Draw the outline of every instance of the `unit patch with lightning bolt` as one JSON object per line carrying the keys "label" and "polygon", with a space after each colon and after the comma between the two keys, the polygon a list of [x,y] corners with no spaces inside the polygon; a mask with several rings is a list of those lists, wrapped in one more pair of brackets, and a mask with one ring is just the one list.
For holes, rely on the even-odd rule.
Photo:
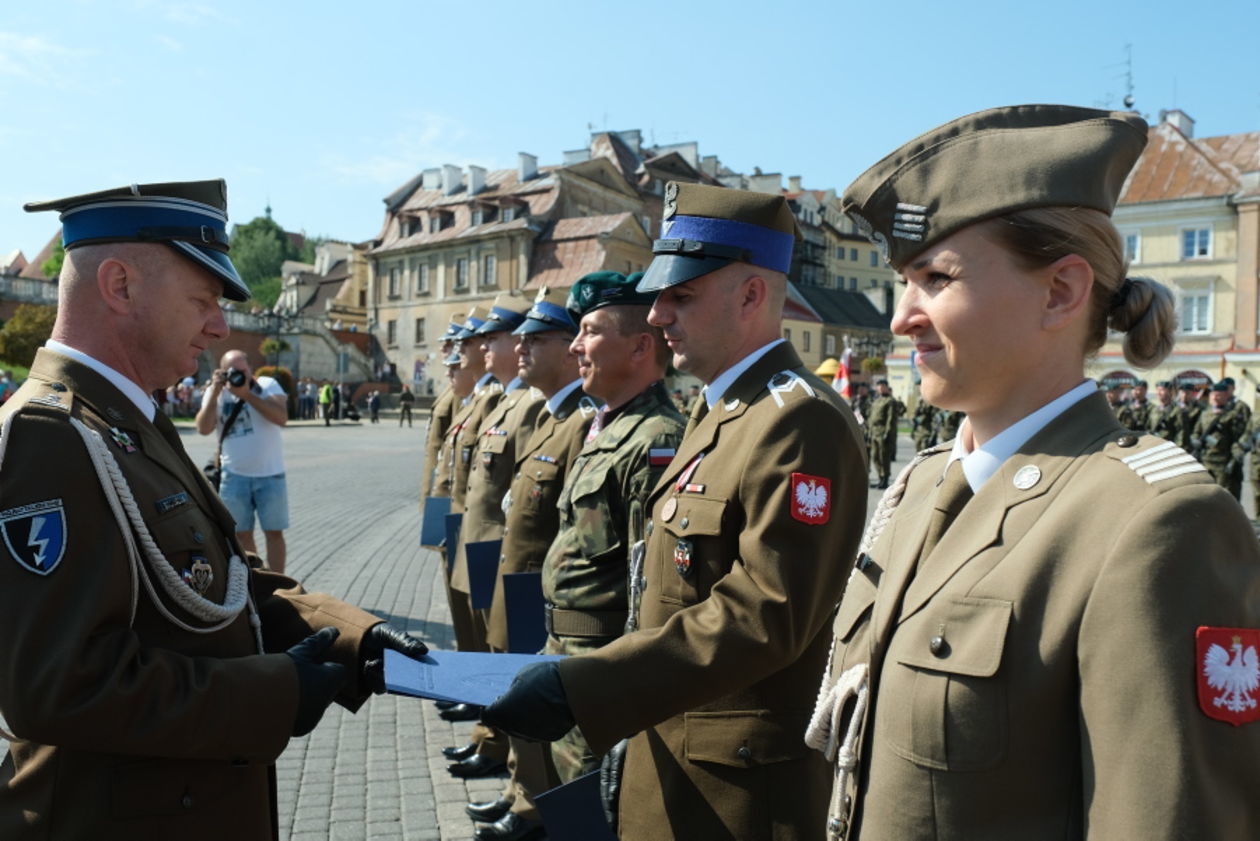
{"label": "unit patch with lightning bolt", "polygon": [[21,566],[38,575],[48,575],[60,565],[65,553],[67,532],[63,501],[59,498],[11,508],[0,512],[0,534],[11,557]]}

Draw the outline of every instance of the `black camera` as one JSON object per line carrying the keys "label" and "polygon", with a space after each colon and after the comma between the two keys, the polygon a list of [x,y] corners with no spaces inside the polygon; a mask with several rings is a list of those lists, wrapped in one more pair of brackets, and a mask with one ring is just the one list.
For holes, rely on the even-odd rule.
{"label": "black camera", "polygon": [[247,379],[246,374],[242,371],[234,368],[228,370],[226,376],[228,383],[233,387],[238,388],[242,386],[246,383]]}

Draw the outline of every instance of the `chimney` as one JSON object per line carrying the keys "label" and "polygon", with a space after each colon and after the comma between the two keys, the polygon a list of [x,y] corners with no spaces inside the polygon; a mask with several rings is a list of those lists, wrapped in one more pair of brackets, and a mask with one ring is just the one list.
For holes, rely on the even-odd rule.
{"label": "chimney", "polygon": [[480,166],[470,164],[468,167],[468,191],[470,195],[475,195],[482,191],[485,187],[485,179],[487,170]]}
{"label": "chimney", "polygon": [[1183,134],[1188,138],[1193,138],[1194,134],[1194,121],[1190,116],[1180,109],[1173,109],[1161,112],[1161,121],[1166,122],[1178,129]]}
{"label": "chimney", "polygon": [[518,178],[520,182],[525,182],[530,180],[537,176],[537,157],[528,153],[520,152],[518,155]]}
{"label": "chimney", "polygon": [[793,175],[788,178],[789,183],[788,192],[798,193],[802,191],[801,182],[801,175]]}
{"label": "chimney", "polygon": [[462,183],[462,172],[460,168],[449,164],[442,165],[442,190],[443,194],[449,196],[456,192]]}
{"label": "chimney", "polygon": [[719,158],[715,155],[709,155],[702,158],[700,168],[703,173],[712,177],[716,177],[718,173],[719,163]]}
{"label": "chimney", "polygon": [[617,136],[637,155],[641,153],[642,135],[640,130],[636,129],[616,132]]}
{"label": "chimney", "polygon": [[441,188],[441,168],[429,168],[422,171],[422,188],[428,190],[436,190]]}

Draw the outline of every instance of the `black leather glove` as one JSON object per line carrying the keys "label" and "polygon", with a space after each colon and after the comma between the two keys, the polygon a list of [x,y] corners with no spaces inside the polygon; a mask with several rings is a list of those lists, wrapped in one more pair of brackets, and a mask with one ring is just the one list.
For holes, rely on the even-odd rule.
{"label": "black leather glove", "polygon": [[428,653],[428,648],[421,640],[386,623],[382,622],[371,627],[364,636],[360,648],[360,656],[362,676],[365,685],[376,695],[385,692],[384,671],[384,649],[392,649],[414,659]]}
{"label": "black leather glove", "polygon": [[483,723],[500,729],[512,735],[529,740],[549,742],[559,739],[575,726],[555,661],[529,664],[518,672],[508,691],[483,710],[481,719]]}
{"label": "black leather glove", "polygon": [[601,760],[600,775],[600,789],[601,799],[606,819],[614,834],[618,832],[618,808],[621,782],[628,740],[623,739],[613,746]]}
{"label": "black leather glove", "polygon": [[339,630],[331,627],[322,629],[284,652],[294,661],[299,681],[299,701],[292,732],[294,737],[305,735],[315,728],[329,704],[344,685],[349,675],[346,667],[338,663],[326,661],[328,651],[339,636]]}

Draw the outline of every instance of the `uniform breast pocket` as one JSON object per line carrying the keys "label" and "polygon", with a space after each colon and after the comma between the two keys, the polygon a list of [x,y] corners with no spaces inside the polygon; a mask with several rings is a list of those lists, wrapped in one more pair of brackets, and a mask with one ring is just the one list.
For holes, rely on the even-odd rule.
{"label": "uniform breast pocket", "polygon": [[[525,483],[524,496],[518,501],[526,510],[533,511],[541,510],[544,505],[553,505],[558,495],[560,483],[559,479],[560,473],[559,464],[531,459],[522,466],[522,473],[529,481]],[[513,504],[518,504],[514,494]]]}
{"label": "uniform breast pocket", "polygon": [[618,496],[613,485],[615,478],[612,474],[612,465],[601,465],[592,463],[572,478],[572,484],[568,491],[572,516],[581,553],[586,559],[596,562],[625,552],[621,533],[615,525],[620,517],[622,529],[626,528],[625,513],[616,511],[609,503]]}
{"label": "uniform breast pocket", "polygon": [[833,624],[835,639],[832,664],[832,676],[837,677],[858,662],[868,662],[868,648],[861,642],[867,638],[859,629],[868,629],[873,606],[877,593],[877,585],[865,571],[856,570],[847,584]]}
{"label": "uniform breast pocket", "polygon": [[877,705],[877,737],[903,757],[925,768],[953,771],[977,771],[995,767],[1006,754],[1008,722],[1005,681],[999,673],[1013,604],[1005,600],[958,596],[938,598],[897,628],[890,648]]}
{"label": "uniform breast pocket", "polygon": [[480,450],[480,456],[481,464],[489,470],[502,460],[502,455],[507,447],[508,439],[507,435],[484,436]]}
{"label": "uniform breast pocket", "polygon": [[196,507],[184,506],[148,524],[151,534],[163,555],[187,585],[199,594],[221,603],[225,590],[226,548],[219,529]]}
{"label": "uniform breast pocket", "polygon": [[676,497],[676,508],[669,520],[657,523],[662,538],[656,549],[657,573],[660,577],[662,601],[689,606],[706,597],[715,580],[733,559],[725,557],[721,536],[726,500],[709,498],[696,495],[683,494]]}

